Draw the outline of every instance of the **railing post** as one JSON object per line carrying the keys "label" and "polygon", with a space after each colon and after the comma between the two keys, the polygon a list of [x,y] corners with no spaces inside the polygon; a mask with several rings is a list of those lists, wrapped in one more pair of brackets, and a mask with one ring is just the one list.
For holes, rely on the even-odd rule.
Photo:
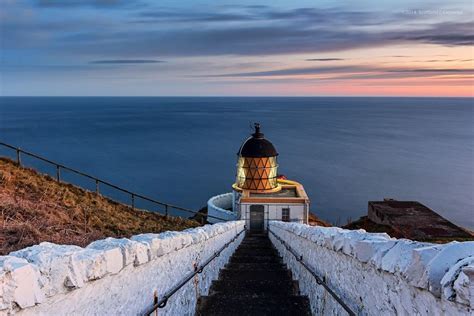
{"label": "railing post", "polygon": [[58,165],[56,165],[56,172],[57,182],[60,182],[60,166]]}
{"label": "railing post", "polygon": [[135,195],[133,194],[131,194],[131,201],[132,209],[135,209]]}
{"label": "railing post", "polygon": [[21,158],[20,156],[21,150],[19,147],[17,148],[16,149],[17,163],[20,167],[21,165]]}
{"label": "railing post", "polygon": [[[154,292],[154,296],[153,305],[156,305],[158,302],[158,294],[156,290]],[[155,316],[158,316],[158,309],[156,309],[155,312]]]}
{"label": "railing post", "polygon": [[165,216],[168,217],[168,206],[166,203],[165,208]]}
{"label": "railing post", "polygon": [[99,180],[97,179],[95,180],[96,188],[96,194],[99,194]]}

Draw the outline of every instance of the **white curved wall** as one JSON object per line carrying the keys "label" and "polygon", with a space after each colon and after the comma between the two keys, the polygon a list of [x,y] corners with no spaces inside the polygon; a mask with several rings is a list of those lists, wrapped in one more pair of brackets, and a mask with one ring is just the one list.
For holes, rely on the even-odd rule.
{"label": "white curved wall", "polygon": [[[130,239],[121,239],[109,238],[94,242],[85,248],[47,243],[43,243],[14,252],[7,256],[0,256],[0,315],[18,314],[23,315],[139,315],[152,305],[155,291],[160,298],[187,275],[194,270],[194,266],[202,263],[245,228],[242,220],[200,227],[179,232],[167,232],[159,234],[145,234],[134,236]],[[244,236],[242,233],[238,239],[231,244],[199,274],[170,298],[165,308],[159,310],[158,315],[194,315],[197,297],[207,294],[212,280],[217,278],[219,271],[226,263]]]}
{"label": "white curved wall", "polygon": [[[474,306],[474,242],[454,242],[444,245],[424,243],[403,239],[394,239],[383,233],[367,233],[363,230],[352,231],[334,227],[328,228],[272,221],[269,229],[291,246],[321,277],[325,277],[330,286],[357,314],[364,315],[472,315]],[[298,280],[302,293],[309,296],[313,314],[318,315],[345,315],[346,313],[324,289],[316,283],[314,278],[276,238],[270,234],[270,238],[292,271],[294,278]]]}
{"label": "white curved wall", "polygon": [[238,214],[227,209],[233,209],[233,193],[226,193],[224,194],[218,195],[210,198],[207,203],[208,209],[208,222],[215,223],[230,220],[234,220],[238,219]]}

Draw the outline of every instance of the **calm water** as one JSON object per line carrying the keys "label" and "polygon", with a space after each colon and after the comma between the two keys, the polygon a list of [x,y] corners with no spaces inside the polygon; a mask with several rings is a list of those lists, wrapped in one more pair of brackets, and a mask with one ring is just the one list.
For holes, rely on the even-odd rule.
{"label": "calm water", "polygon": [[[354,219],[367,213],[367,201],[389,197],[405,200],[418,200],[460,225],[474,228],[474,156],[474,99],[362,98],[0,98],[0,140],[13,144],[163,201],[197,209],[204,205],[210,196],[230,191],[234,178],[236,153],[241,143],[250,133],[250,122],[261,121],[264,134],[275,144],[279,154],[280,173],[303,183],[312,201],[312,211],[322,218],[334,222],[345,223],[348,218]],[[44,165],[34,165],[46,171],[55,171]],[[72,181],[81,181],[66,174],[66,178]],[[93,184],[80,182],[93,188]]]}

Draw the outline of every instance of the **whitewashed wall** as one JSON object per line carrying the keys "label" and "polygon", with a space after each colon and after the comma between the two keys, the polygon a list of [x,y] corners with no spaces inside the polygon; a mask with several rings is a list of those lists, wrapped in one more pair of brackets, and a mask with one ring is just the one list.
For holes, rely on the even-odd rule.
{"label": "whitewashed wall", "polygon": [[235,220],[239,217],[237,213],[227,209],[233,209],[233,193],[225,193],[210,198],[207,203],[208,213],[208,222],[215,223],[230,220]]}
{"label": "whitewashed wall", "polygon": [[[474,242],[454,242],[444,245],[416,242],[404,239],[394,239],[385,234],[367,233],[363,230],[352,231],[334,227],[328,228],[291,223],[270,222],[270,230],[290,245],[321,276],[325,277],[330,286],[357,314],[364,315],[474,315]],[[294,278],[298,280],[302,293],[309,296],[313,315],[345,315],[346,313],[326,291],[316,283],[313,277],[277,239],[270,234],[270,238],[292,271]]]}
{"label": "whitewashed wall", "polygon": [[[159,234],[145,234],[134,236],[130,239],[119,239],[109,238],[94,242],[85,248],[52,244],[46,242],[14,252],[7,256],[0,256],[0,315],[18,314],[23,315],[136,315],[141,313],[153,304],[155,290],[160,297],[194,269],[194,264],[198,265],[203,262],[244,229],[244,221],[234,221],[190,229],[180,232],[167,232]],[[165,308],[159,310],[159,315],[194,315],[196,301],[199,296],[207,294],[212,281],[218,277],[219,269],[223,267],[243,238],[244,233],[228,247],[199,274],[170,298]]]}

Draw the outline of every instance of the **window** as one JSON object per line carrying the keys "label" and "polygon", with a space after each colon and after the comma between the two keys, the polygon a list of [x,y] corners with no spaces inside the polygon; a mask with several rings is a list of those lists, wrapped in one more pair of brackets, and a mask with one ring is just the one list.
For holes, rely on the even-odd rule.
{"label": "window", "polygon": [[287,222],[291,221],[290,220],[290,208],[283,208],[282,211],[282,221]]}

